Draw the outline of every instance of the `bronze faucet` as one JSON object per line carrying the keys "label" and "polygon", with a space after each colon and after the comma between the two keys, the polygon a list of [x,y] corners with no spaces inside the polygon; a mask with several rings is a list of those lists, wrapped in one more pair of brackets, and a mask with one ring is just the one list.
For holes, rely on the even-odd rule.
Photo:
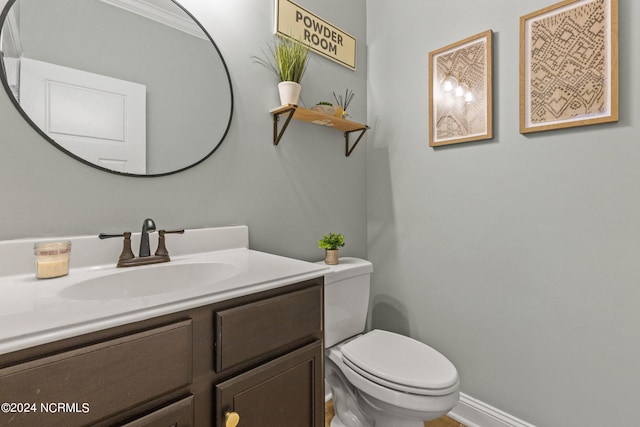
{"label": "bronze faucet", "polygon": [[151,232],[156,231],[156,227],[155,223],[150,217],[144,220],[142,227],[140,245],[139,253],[139,257],[146,257],[150,256],[149,238],[148,234]]}
{"label": "bronze faucet", "polygon": [[155,232],[155,223],[150,219],[146,219],[143,224],[139,255],[137,258],[133,253],[131,247],[131,232],[128,231],[121,234],[109,234],[101,233],[98,237],[101,239],[116,237],[123,237],[123,248],[117,263],[117,268],[153,264],[157,263],[170,262],[169,254],[166,248],[165,237],[166,234],[183,234],[185,229],[171,230],[159,230],[158,246],[155,254],[151,257],[149,247],[148,232]]}

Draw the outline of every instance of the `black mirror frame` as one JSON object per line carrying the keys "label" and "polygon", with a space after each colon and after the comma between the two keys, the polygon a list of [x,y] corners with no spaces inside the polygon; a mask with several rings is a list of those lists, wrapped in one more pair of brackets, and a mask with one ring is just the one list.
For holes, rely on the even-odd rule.
{"label": "black mirror frame", "polygon": [[[0,79],[5,90],[12,103],[21,115],[31,126],[35,130],[46,140],[60,150],[71,157],[93,168],[113,174],[123,176],[146,178],[158,177],[176,174],[194,167],[205,161],[217,150],[224,140],[229,132],[232,120],[234,108],[234,102],[233,89],[229,70],[220,50],[210,35],[198,20],[185,8],[176,0],[170,0],[181,9],[194,21],[207,37],[216,51],[222,63],[228,80],[230,95],[230,109],[228,122],[225,130],[220,139],[210,152],[201,159],[187,166],[171,171],[155,174],[135,174],[117,171],[102,167],[84,159],[66,149],[49,137],[26,113],[15,98],[8,83],[7,74],[4,63],[4,55],[0,49]],[[0,14],[0,32],[4,24],[10,9],[17,0],[8,0],[4,8]]]}

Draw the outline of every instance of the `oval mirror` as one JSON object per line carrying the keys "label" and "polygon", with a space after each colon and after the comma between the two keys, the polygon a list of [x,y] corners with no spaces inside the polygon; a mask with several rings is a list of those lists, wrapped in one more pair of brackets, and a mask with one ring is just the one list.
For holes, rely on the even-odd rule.
{"label": "oval mirror", "polygon": [[31,125],[50,142],[68,154],[92,166],[113,173],[138,176],[161,176],[185,170],[203,161],[219,147],[228,132],[233,112],[233,96],[229,72],[218,47],[196,19],[177,2],[169,0],[9,0],[0,16],[0,48],[2,55],[0,78],[14,105]]}

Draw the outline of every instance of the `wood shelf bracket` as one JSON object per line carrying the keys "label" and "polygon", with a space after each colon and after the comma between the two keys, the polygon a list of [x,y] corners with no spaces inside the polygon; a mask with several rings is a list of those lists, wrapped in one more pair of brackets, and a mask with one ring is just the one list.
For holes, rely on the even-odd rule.
{"label": "wood shelf bracket", "polygon": [[[284,110],[273,114],[273,143],[277,146],[280,141],[290,122],[296,110],[295,108],[289,108],[291,109]],[[281,130],[278,133],[278,123],[281,115],[287,113],[288,115]]]}
{"label": "wood shelf bracket", "polygon": [[[350,131],[348,131],[344,133],[345,139],[345,153],[346,157],[349,157],[352,152],[360,141],[368,129],[367,125],[361,129]],[[350,149],[349,146],[349,135],[354,132],[360,132],[356,140],[351,147]]]}

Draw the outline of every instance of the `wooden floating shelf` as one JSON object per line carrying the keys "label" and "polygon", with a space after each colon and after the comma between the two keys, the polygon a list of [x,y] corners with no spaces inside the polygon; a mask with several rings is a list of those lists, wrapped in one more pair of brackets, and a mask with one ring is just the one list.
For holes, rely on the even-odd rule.
{"label": "wooden floating shelf", "polygon": [[[349,156],[369,127],[366,125],[351,121],[338,117],[322,113],[309,109],[291,104],[275,107],[270,112],[274,118],[274,145],[278,145],[291,120],[294,119],[301,121],[318,125],[330,127],[344,132],[345,140],[345,156]],[[360,132],[355,142],[350,147],[349,142],[349,135],[354,132]],[[278,123],[281,115],[286,115],[286,119],[280,131],[278,131]]]}

